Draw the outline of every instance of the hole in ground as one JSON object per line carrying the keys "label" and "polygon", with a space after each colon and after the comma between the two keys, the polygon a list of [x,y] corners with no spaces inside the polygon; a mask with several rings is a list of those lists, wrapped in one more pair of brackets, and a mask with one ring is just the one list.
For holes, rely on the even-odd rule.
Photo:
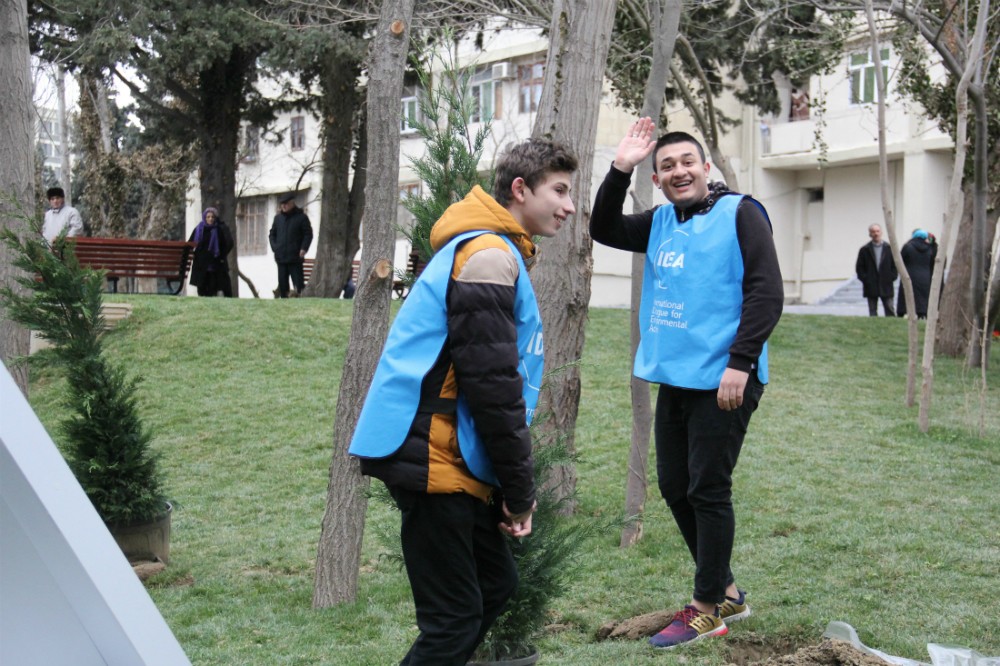
{"label": "hole in ground", "polygon": [[728,658],[734,666],[884,666],[884,661],[854,648],[851,644],[843,641],[826,639],[817,644],[807,644],[787,638],[763,638],[751,635],[731,639]]}
{"label": "hole in ground", "polygon": [[744,634],[736,636],[730,636],[726,642],[729,648],[727,657],[732,665],[739,666],[748,666],[776,657],[792,654],[806,643],[783,637],[762,637],[751,634]]}

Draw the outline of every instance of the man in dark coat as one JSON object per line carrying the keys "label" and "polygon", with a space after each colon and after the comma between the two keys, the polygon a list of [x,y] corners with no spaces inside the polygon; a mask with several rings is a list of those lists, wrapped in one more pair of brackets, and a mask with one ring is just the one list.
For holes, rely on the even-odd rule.
{"label": "man in dark coat", "polygon": [[882,230],[879,224],[873,224],[868,228],[871,241],[860,248],[856,264],[856,273],[863,286],[863,295],[867,298],[870,316],[877,316],[877,304],[880,299],[883,305],[884,315],[888,317],[895,316],[893,305],[893,285],[898,275],[891,253],[890,245],[882,240]]}
{"label": "man in dark coat", "polygon": [[278,269],[278,289],[280,298],[287,298],[289,294],[289,277],[294,284],[296,296],[301,295],[304,288],[303,260],[314,236],[310,221],[305,212],[295,204],[295,193],[286,193],[279,198],[280,211],[274,218],[269,235],[269,241]]}

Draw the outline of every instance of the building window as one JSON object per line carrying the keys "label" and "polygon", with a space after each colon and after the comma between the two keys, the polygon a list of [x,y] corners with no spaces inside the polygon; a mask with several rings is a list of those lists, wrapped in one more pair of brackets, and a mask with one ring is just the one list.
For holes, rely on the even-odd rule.
{"label": "building window", "polygon": [[[855,105],[873,103],[877,101],[875,70],[875,66],[871,58],[871,50],[865,50],[850,55],[849,66],[849,71],[851,82],[851,96],[850,103]],[[888,81],[889,48],[881,48],[880,56],[884,79]]]}
{"label": "building window", "polygon": [[291,119],[290,131],[291,143],[291,148],[293,151],[297,150],[301,150],[305,148],[305,129],[304,116],[296,116]]}
{"label": "building window", "polygon": [[416,124],[419,120],[419,106],[417,96],[402,97],[401,104],[401,120],[400,129],[401,133],[412,133],[416,131]]}
{"label": "building window", "polygon": [[397,217],[396,238],[401,239],[406,237],[405,231],[410,230],[413,226],[415,219],[412,213],[406,208],[405,203],[408,198],[419,198],[421,195],[421,184],[418,182],[414,183],[402,184],[399,187],[399,199],[397,209]]}
{"label": "building window", "polygon": [[267,197],[253,197],[251,198],[242,198],[237,201],[236,220],[238,252],[242,256],[266,255],[268,246],[267,239],[269,230],[267,222],[268,202]]}
{"label": "building window", "polygon": [[528,65],[522,65],[518,67],[519,92],[519,113],[525,113],[536,112],[541,96],[544,79],[544,63],[540,62]]}
{"label": "building window", "polygon": [[244,127],[242,144],[241,149],[241,161],[248,163],[257,162],[259,155],[260,130],[257,126],[248,125]]}

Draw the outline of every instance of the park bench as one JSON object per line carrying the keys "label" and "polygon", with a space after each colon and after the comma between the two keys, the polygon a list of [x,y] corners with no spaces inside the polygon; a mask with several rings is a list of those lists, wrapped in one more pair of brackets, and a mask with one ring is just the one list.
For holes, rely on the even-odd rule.
{"label": "park bench", "polygon": [[427,264],[421,258],[418,252],[412,250],[408,260],[405,279],[394,280],[392,290],[400,300],[404,300],[408,294],[413,282],[422,272]]}
{"label": "park bench", "polygon": [[182,241],[165,241],[130,239],[77,237],[67,239],[80,265],[93,269],[105,271],[112,293],[118,293],[118,281],[122,278],[143,278],[164,279],[175,296],[182,291],[193,257],[194,243]]}

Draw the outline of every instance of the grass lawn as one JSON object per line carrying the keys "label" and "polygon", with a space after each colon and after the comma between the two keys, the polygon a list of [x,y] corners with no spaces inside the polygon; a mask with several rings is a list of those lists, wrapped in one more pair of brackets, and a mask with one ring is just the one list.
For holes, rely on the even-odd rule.
{"label": "grass lawn", "polygon": [[[723,638],[669,653],[655,653],[642,642],[595,642],[594,633],[604,622],[680,606],[689,598],[694,566],[651,478],[643,542],[620,551],[616,532],[597,539],[583,552],[571,591],[554,605],[552,631],[539,641],[544,664],[726,664],[740,645],[791,646],[817,642],[828,620],[843,620],[856,626],[864,643],[893,654],[927,661],[926,642],[953,643],[1000,655],[1000,615],[994,602],[1000,570],[1000,345],[994,345],[983,437],[976,432],[980,404],[972,375],[951,358],[938,360],[931,432],[919,433],[915,408],[904,407],[906,322],[894,319],[785,315],[771,339],[772,379],[748,434],[734,482],[738,527],[733,566],[741,586],[749,591],[754,614]],[[150,587],[152,597],[195,665],[380,665],[397,663],[416,634],[406,575],[389,559],[378,529],[396,518],[382,503],[370,504],[357,602],[320,612],[310,609],[314,566],[330,461],[334,412],[351,315],[351,301],[309,300],[261,301],[136,296],[115,298],[135,303],[133,317],[108,338],[108,351],[146,379],[140,389],[141,412],[151,426],[168,474],[167,491],[175,503],[170,566]],[[630,428],[627,312],[593,310],[582,367],[583,391],[578,426],[579,522],[621,513]],[[31,402],[57,440],[62,382],[49,373],[32,373]]]}

